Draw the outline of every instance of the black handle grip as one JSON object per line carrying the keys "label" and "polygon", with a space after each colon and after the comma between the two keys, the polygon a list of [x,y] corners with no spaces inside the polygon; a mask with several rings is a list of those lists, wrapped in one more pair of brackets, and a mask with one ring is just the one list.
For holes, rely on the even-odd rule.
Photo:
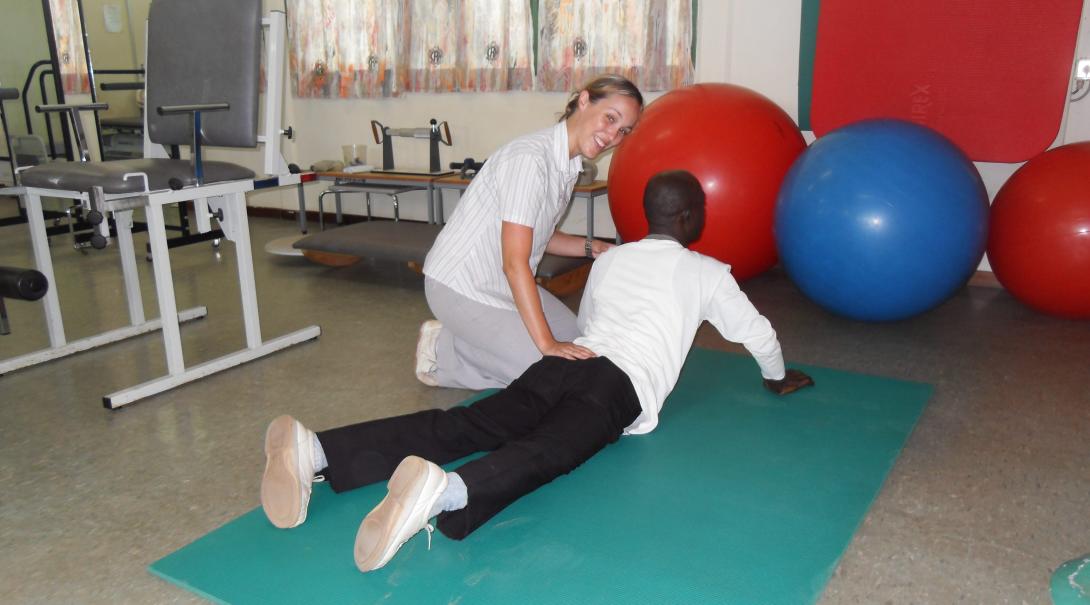
{"label": "black handle grip", "polygon": [[140,90],[145,89],[145,84],[142,82],[113,82],[109,83],[102,83],[99,88],[104,91]]}
{"label": "black handle grip", "polygon": [[105,103],[91,103],[87,104],[63,104],[35,105],[36,111],[40,113],[49,113],[74,110],[83,111],[96,111],[109,109],[109,104]]}
{"label": "black handle grip", "polygon": [[48,281],[44,275],[37,270],[0,266],[0,297],[32,301],[42,298],[48,290]]}

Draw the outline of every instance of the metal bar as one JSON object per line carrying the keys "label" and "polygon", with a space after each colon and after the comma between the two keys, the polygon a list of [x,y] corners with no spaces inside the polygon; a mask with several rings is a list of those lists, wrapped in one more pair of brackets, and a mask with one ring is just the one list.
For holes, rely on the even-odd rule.
{"label": "metal bar", "polygon": [[13,182],[18,182],[17,173],[17,166],[14,149],[13,149],[5,110],[2,101],[11,99],[10,94],[14,92],[16,98],[18,98],[18,91],[13,89],[3,89],[5,96],[0,102],[0,127],[4,132],[5,144],[8,154],[6,159],[9,163],[12,174]]}
{"label": "metal bar", "polygon": [[28,223],[37,270],[45,276],[49,284],[48,290],[43,298],[43,304],[46,316],[47,329],[51,348],[59,348],[66,344],[58,293],[59,288],[55,278],[42,211],[41,198],[36,191],[26,189],[23,195],[28,215]]}
{"label": "metal bar", "polygon": [[[83,4],[83,0],[76,0],[79,17],[80,28],[83,44],[83,48],[87,67],[89,90],[92,102],[97,103],[98,99],[96,88],[96,71],[94,67],[90,43],[87,32],[86,23],[86,14]],[[93,115],[96,141],[100,159],[102,158],[104,146],[102,139],[102,131],[100,117],[96,111]],[[80,118],[77,113],[73,112],[72,117],[74,121]]]}
{"label": "metal bar", "polygon": [[162,206],[151,205],[146,208],[146,215],[160,314],[168,373],[172,375],[180,374],[185,370],[181,344],[177,310],[165,230]]}
{"label": "metal bar", "polygon": [[145,90],[145,84],[142,82],[107,82],[101,84],[100,89],[105,92],[116,91],[141,90]]}
{"label": "metal bar", "polygon": [[197,113],[207,111],[218,111],[230,109],[230,104],[225,102],[217,103],[189,104],[166,106],[161,106],[157,108],[158,115],[168,115],[180,113]]}
{"label": "metal bar", "polygon": [[21,216],[17,216],[15,217],[11,217],[0,219],[0,227],[5,226],[20,224],[27,222],[25,218]]}
{"label": "metal bar", "polygon": [[167,245],[168,249],[173,249],[179,247],[212,240],[221,239],[225,237],[224,232],[220,229],[213,229],[206,233],[198,233],[182,235],[167,239]]}
{"label": "metal bar", "polygon": [[[194,173],[196,184],[199,187],[204,184],[203,173],[203,162],[201,154],[201,142],[203,135],[201,124],[201,111],[195,111],[192,113],[193,125],[193,142],[192,147],[193,155],[192,162],[194,169]],[[164,113],[164,108],[160,106],[159,110],[160,114]]]}
{"label": "metal bar", "polygon": [[[51,116],[47,114],[44,118],[46,129],[48,145],[47,156],[52,160],[57,158],[56,148]],[[69,138],[69,133],[65,125],[65,122],[62,117],[59,122],[65,149],[65,158],[70,161],[74,158],[71,153],[71,146]],[[44,79],[44,75],[53,75],[53,71],[43,71],[39,78],[39,87],[43,103],[47,102],[47,94]],[[53,81],[58,81],[55,77]],[[60,101],[60,97],[58,97],[58,102]]]}
{"label": "metal bar", "polygon": [[207,233],[212,229],[211,222],[212,217],[209,211],[208,202],[208,198],[203,197],[193,200],[194,212],[198,233]]}
{"label": "metal bar", "polygon": [[264,129],[264,170],[266,174],[282,174],[287,172],[287,165],[281,153],[281,126],[282,112],[283,70],[285,54],[285,13],[281,11],[271,11],[262,23],[268,27],[268,32],[265,38],[266,60],[265,76],[267,80],[265,94]]}
{"label": "metal bar", "polygon": [[88,110],[95,111],[109,109],[109,104],[95,102],[93,103],[82,103],[74,104],[60,103],[52,104],[42,103],[35,106],[36,111],[40,113],[60,112],[76,110]]}
{"label": "metal bar", "polygon": [[180,190],[163,190],[150,193],[147,197],[149,206],[159,206],[176,203],[192,201],[196,196],[213,197],[233,193],[241,190],[245,192],[253,190],[253,183],[251,179],[241,181],[227,181],[204,185],[198,194],[191,188],[184,188]]}
{"label": "metal bar", "polygon": [[300,182],[296,185],[299,209],[298,218],[300,229],[303,234],[307,234],[307,216],[305,202],[305,196],[303,183]]}
{"label": "metal bar", "polygon": [[[0,375],[105,345],[159,330],[162,322],[158,319],[153,319],[137,326],[128,326],[101,333],[94,336],[73,341],[60,347],[56,347],[5,360],[0,362]],[[201,306],[185,310],[178,314],[178,321],[185,322],[204,317],[207,313],[207,309]]]}
{"label": "metal bar", "polygon": [[232,222],[227,232],[232,236],[235,247],[245,333],[248,349],[254,349],[262,345],[255,277],[252,258],[251,244],[245,205],[245,196],[242,192],[224,197],[224,206],[225,218]]}
{"label": "metal bar", "polygon": [[136,69],[98,69],[94,70],[96,74],[107,75],[145,75],[145,69],[134,68]]}
{"label": "metal bar", "polygon": [[427,182],[426,195],[426,201],[428,213],[428,223],[433,224],[435,223],[435,195],[436,191],[434,185],[434,180],[430,180]]}
{"label": "metal bar", "polygon": [[122,269],[122,273],[131,325],[135,326],[145,323],[145,318],[135,257],[135,253],[132,235],[132,210],[114,211],[113,214]]}
{"label": "metal bar", "polygon": [[324,231],[324,196],[331,191],[327,190],[320,193],[318,197],[318,211],[319,231]]}
{"label": "metal bar", "polygon": [[587,229],[586,238],[588,242],[594,239],[594,216],[595,196],[589,193],[586,197],[586,209]]}
{"label": "metal bar", "polygon": [[308,327],[262,343],[260,347],[239,351],[195,366],[181,373],[160,378],[107,395],[103,399],[104,406],[110,409],[115,409],[134,402],[166,391],[176,387],[262,357],[300,343],[318,338],[321,331],[317,325]]}
{"label": "metal bar", "polygon": [[[34,78],[34,74],[38,68],[44,65],[52,65],[49,60],[39,60],[29,68],[27,77],[22,88],[22,102],[28,134],[33,134],[33,126],[31,118],[29,99],[29,90]],[[39,83],[43,88],[42,93],[44,96],[44,80]],[[44,103],[47,99],[43,97],[42,102]],[[48,3],[48,0],[42,1]],[[48,11],[47,14],[46,12],[48,21]]]}
{"label": "metal bar", "polygon": [[[108,109],[108,104],[100,103],[92,103],[90,104],[65,104],[37,105],[36,110],[40,113],[48,113],[64,111],[68,112],[72,131],[75,137],[75,142],[79,152],[79,162],[85,162],[90,160],[90,154],[87,143],[79,112],[84,110],[95,111]],[[61,124],[65,124],[63,118]]]}

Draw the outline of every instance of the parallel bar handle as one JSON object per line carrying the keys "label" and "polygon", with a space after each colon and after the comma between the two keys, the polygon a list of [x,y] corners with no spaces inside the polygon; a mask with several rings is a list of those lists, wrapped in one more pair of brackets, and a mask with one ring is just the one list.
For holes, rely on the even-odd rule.
{"label": "parallel bar handle", "polygon": [[201,123],[203,112],[221,111],[230,109],[230,104],[225,102],[215,103],[192,104],[168,106],[159,106],[156,110],[158,114],[163,116],[167,115],[187,113],[192,115],[193,137],[191,161],[194,169],[194,177],[198,186],[204,185],[204,177],[203,162],[201,150],[201,142],[204,135]]}
{"label": "parallel bar handle", "polygon": [[109,109],[109,104],[105,103],[91,103],[89,104],[60,104],[36,105],[35,108],[39,113],[47,113],[76,110],[77,111],[92,111],[105,110]]}
{"label": "parallel bar handle", "polygon": [[188,113],[227,110],[231,108],[229,103],[224,102],[222,103],[192,104],[183,105],[163,106],[157,108],[158,115],[168,115],[182,113]]}
{"label": "parallel bar handle", "polygon": [[[91,155],[86,143],[86,138],[83,129],[82,122],[79,116],[79,112],[105,110],[109,109],[109,103],[91,103],[89,104],[65,104],[35,105],[36,110],[40,113],[60,112],[64,111],[68,112],[76,144],[79,154],[79,162],[85,162],[90,161]],[[47,127],[49,122],[47,119]]]}

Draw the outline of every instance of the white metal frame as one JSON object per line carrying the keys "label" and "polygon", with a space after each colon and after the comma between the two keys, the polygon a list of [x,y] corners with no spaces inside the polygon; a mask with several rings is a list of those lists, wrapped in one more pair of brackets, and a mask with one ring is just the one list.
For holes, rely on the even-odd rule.
{"label": "white metal frame", "polygon": [[[148,191],[146,174],[130,174],[124,178],[144,178],[144,192],[113,195],[95,191],[95,205],[103,212],[114,216],[131,326],[69,343],[65,338],[58,294],[41,205],[42,196],[72,199],[90,207],[93,196],[83,192],[24,187],[1,189],[0,194],[18,195],[26,206],[36,267],[51,283],[43,300],[51,348],[0,362],[0,374],[33,365],[151,331],[162,330],[168,375],[104,396],[103,401],[107,408],[116,408],[320,336],[320,328],[313,325],[270,340],[263,340],[261,334],[245,194],[254,189],[254,180],[222,182],[171,190]],[[213,212],[222,213],[219,222],[226,238],[235,243],[246,344],[244,349],[189,368],[185,366],[178,323],[205,316],[205,307],[177,311],[163,212],[164,205],[188,201],[195,202],[198,231],[210,231]],[[280,125],[285,29],[284,13],[276,11],[264,18],[268,85],[265,97],[264,136],[258,138],[264,145],[264,170],[278,178],[279,185],[298,184],[300,176],[289,172],[280,151]],[[143,207],[145,211],[161,319],[144,320],[131,231],[133,208]],[[101,235],[110,236],[107,220],[99,226]]]}
{"label": "white metal frame", "polygon": [[[19,195],[26,208],[36,268],[48,279],[49,287],[42,301],[44,308],[50,348],[0,361],[0,375],[13,371],[160,329],[162,322],[158,319],[146,320],[144,316],[131,230],[132,224],[132,209],[114,212],[124,285],[131,325],[70,342],[66,338],[59,301],[58,285],[54,273],[41,200],[43,196],[75,199],[86,201],[86,193],[19,187],[0,190],[0,194]],[[188,321],[206,316],[206,307],[200,306],[177,313],[178,321]]]}

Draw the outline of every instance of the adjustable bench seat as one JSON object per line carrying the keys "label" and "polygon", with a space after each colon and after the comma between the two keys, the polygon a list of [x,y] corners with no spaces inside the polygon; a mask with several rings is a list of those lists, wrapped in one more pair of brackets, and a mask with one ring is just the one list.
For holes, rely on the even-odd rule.
{"label": "adjustable bench seat", "polygon": [[[146,191],[158,191],[170,189],[170,179],[178,179],[181,187],[191,187],[198,183],[190,162],[170,159],[148,158],[142,159],[117,160],[97,163],[87,162],[54,162],[29,168],[20,174],[22,186],[69,191],[89,191],[95,187],[101,187],[106,194],[142,193]],[[225,162],[204,160],[202,164],[205,183],[210,183],[253,179],[255,174],[251,169]],[[148,175],[147,190],[143,178],[124,179],[125,174],[142,173]]]}

